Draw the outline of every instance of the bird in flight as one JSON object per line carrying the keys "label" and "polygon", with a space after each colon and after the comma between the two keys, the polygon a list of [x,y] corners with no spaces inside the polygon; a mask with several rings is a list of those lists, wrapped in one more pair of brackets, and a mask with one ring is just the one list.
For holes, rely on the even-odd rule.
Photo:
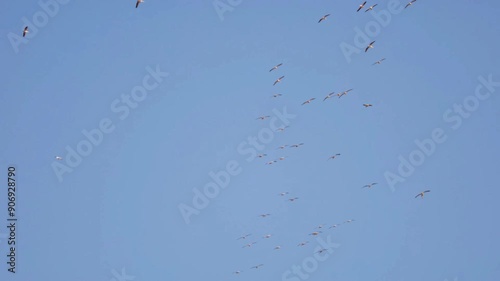
{"label": "bird in flight", "polygon": [[258,216],[265,218],[266,217],[271,215],[269,214],[262,214]]}
{"label": "bird in flight", "polygon": [[266,165],[270,165],[277,162],[276,160],[274,160],[267,162]]}
{"label": "bird in flight", "polygon": [[286,127],[281,127],[276,130],[276,131],[281,132],[282,132],[287,128],[290,126],[284,126]]}
{"label": "bird in flight", "polygon": [[357,9],[357,13],[358,12],[364,7],[367,2],[366,0],[365,2],[358,6],[360,7]]}
{"label": "bird in flight", "polygon": [[259,120],[264,120],[270,117],[271,116],[261,116],[255,119],[257,120],[261,119]]}
{"label": "bird in flight", "polygon": [[262,266],[264,265],[262,264],[257,265],[250,268],[252,269],[257,269]]}
{"label": "bird in flight", "polygon": [[233,274],[239,274],[243,271],[241,271],[237,270],[239,271],[234,271]]}
{"label": "bird in flight", "polygon": [[315,253],[320,253],[320,254],[325,251],[326,251],[328,250],[323,248],[319,250]]}
{"label": "bird in flight", "polygon": [[364,188],[370,188],[378,183],[370,183],[372,184],[368,184],[364,186],[362,187]]}
{"label": "bird in flight", "polygon": [[268,155],[266,154],[260,154],[258,155],[257,156],[257,157],[262,158]]}
{"label": "bird in flight", "polygon": [[405,7],[405,9],[410,6],[415,2],[418,0],[413,0],[409,2]]}
{"label": "bird in flight", "polygon": [[263,238],[269,238],[273,235],[270,234],[266,234],[268,235],[263,236]]}
{"label": "bird in flight", "polygon": [[28,32],[29,34],[28,26],[26,26],[23,31],[23,37],[25,37]]}
{"label": "bird in flight", "polygon": [[334,159],[338,156],[342,155],[338,153],[336,154],[331,156],[326,160]]}
{"label": "bird in flight", "polygon": [[289,194],[289,192],[283,192],[278,195],[283,196]]}
{"label": "bird in flight", "polygon": [[55,159],[58,160],[62,160],[63,158],[59,156],[55,156]]}
{"label": "bird in flight", "polygon": [[370,107],[373,105],[371,104],[363,104],[363,105],[365,108]]}
{"label": "bird in flight", "polygon": [[258,242],[253,242],[248,244],[247,244],[241,248],[243,248],[250,247]]}
{"label": "bird in flight", "polygon": [[374,48],[373,45],[375,42],[374,40],[373,42],[372,42],[365,48],[365,52],[367,52],[370,48]]}
{"label": "bird in flight", "polygon": [[139,4],[144,2],[144,0],[137,0],[136,4],[136,8],[138,8]]}
{"label": "bird in flight", "polygon": [[321,19],[320,17],[320,20],[317,22],[320,23],[324,20],[326,20],[329,15],[330,17],[330,14],[328,14],[324,15]]}
{"label": "bird in flight", "polygon": [[299,143],[301,144],[296,144],[289,146],[291,147],[298,148],[300,146],[304,145],[304,143]]}
{"label": "bird in flight", "polygon": [[371,65],[381,64],[381,62],[385,60],[385,58],[380,59],[382,60],[377,61]]}
{"label": "bird in flight", "polygon": [[278,149],[283,149],[287,147],[289,145],[283,145],[277,148]]}
{"label": "bird in flight", "polygon": [[340,98],[345,95],[348,95],[346,94],[354,89],[350,89],[348,90],[347,90],[341,93],[340,93],[336,95]]}
{"label": "bird in flight", "polygon": [[283,63],[280,63],[278,64],[269,70],[269,72],[270,72],[279,68]]}
{"label": "bird in flight", "polygon": [[316,229],[322,229],[323,228],[325,224],[322,224],[318,226],[317,225]]}
{"label": "bird in flight", "polygon": [[306,241],[304,242],[302,242],[297,245],[299,246],[304,246],[308,243],[310,242]]}
{"label": "bird in flight", "polygon": [[281,161],[284,160],[289,156],[281,156],[283,157],[280,157],[277,159]]}
{"label": "bird in flight", "polygon": [[373,10],[374,7],[378,5],[379,4],[376,4],[371,6],[366,10],[364,11],[367,12],[371,10]]}
{"label": "bird in flight", "polygon": [[351,219],[344,222],[345,223],[349,223],[355,221]]}
{"label": "bird in flight", "polygon": [[326,97],[325,97],[323,101],[324,101],[330,98],[334,95],[334,92],[329,93]]}
{"label": "bird in flight", "polygon": [[273,249],[276,250],[282,249],[281,248],[281,246],[277,246]]}
{"label": "bird in flight", "polygon": [[335,228],[340,225],[337,224],[332,225],[329,229],[334,228]]}
{"label": "bird in flight", "polygon": [[276,98],[282,96],[282,94],[275,94],[274,93],[273,98]]}
{"label": "bird in flight", "polygon": [[313,232],[308,235],[311,235],[316,236],[320,234],[321,233],[323,232],[319,231],[315,231],[317,232]]}
{"label": "bird in flight", "polygon": [[282,76],[280,77],[274,82],[273,86],[280,82],[281,82],[281,80],[286,76]]}
{"label": "bird in flight", "polygon": [[245,239],[252,234],[247,234],[245,235],[240,237],[236,240]]}
{"label": "bird in flight", "polygon": [[420,195],[422,199],[424,198],[424,194],[430,192],[430,190],[425,190],[427,191],[424,191],[415,196],[415,198],[419,197]]}
{"label": "bird in flight", "polygon": [[300,198],[297,197],[292,198],[288,199],[288,201],[294,202],[296,200]]}
{"label": "bird in flight", "polygon": [[314,98],[312,98],[302,103],[302,105],[308,104],[312,102],[312,101],[316,99]]}

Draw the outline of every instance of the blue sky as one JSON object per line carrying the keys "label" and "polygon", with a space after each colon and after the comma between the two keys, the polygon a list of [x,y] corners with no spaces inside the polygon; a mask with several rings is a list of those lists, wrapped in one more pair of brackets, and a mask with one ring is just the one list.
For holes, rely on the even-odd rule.
{"label": "blue sky", "polygon": [[[17,167],[17,274],[7,273],[5,227],[0,229],[1,280],[254,280],[258,279],[289,280],[500,280],[500,269],[497,218],[497,176],[500,163],[499,58],[496,51],[500,39],[498,1],[418,1],[407,9],[393,14],[383,27],[374,18],[395,3],[406,4],[403,0],[368,1],[366,7],[378,3],[373,12],[356,12],[359,2],[305,1],[219,1],[232,9],[219,15],[211,1],[146,1],[135,10],[135,1],[62,2],[44,26],[32,25],[24,43],[16,43],[24,27],[23,16],[31,21],[42,9],[38,1],[5,2],[0,27],[3,74],[0,78],[0,113],[2,137],[0,149],[5,183],[9,165]],[[226,170],[227,163],[237,163],[238,174],[230,177],[230,183],[186,222],[178,206],[193,207],[194,188],[200,191],[213,180],[208,174]],[[66,147],[75,148],[87,139],[81,131],[98,129],[103,119],[114,128],[74,167],[69,167]],[[283,110],[294,116],[285,132],[273,132],[261,152],[267,157],[247,160],[248,138],[261,136],[271,128],[270,122]],[[144,78],[154,85],[123,120],[112,104],[126,106],[121,97],[144,85]],[[380,30],[368,39],[377,41],[367,53],[355,44],[356,30],[379,24]],[[425,156],[408,177],[397,172],[401,160],[420,153]],[[444,135],[429,155],[422,154],[415,142],[431,138],[437,128]],[[465,119],[455,112],[454,105],[467,101],[478,102]],[[306,277],[286,272],[313,260],[318,264]],[[338,246],[319,257],[315,253],[323,241],[332,241]],[[6,186],[0,198],[2,224],[6,224],[7,194]],[[347,58],[340,45],[348,44],[362,50]],[[330,92],[337,93],[353,88],[345,97],[322,100]],[[309,235],[319,224],[326,224],[318,238]],[[386,174],[399,175],[403,182],[389,183]],[[54,165],[72,170],[58,178]],[[490,91],[478,77],[495,81]],[[422,199],[413,197],[425,189],[432,190]],[[483,99],[474,98],[478,86],[482,95],[491,94]],[[304,142],[300,148],[275,148]],[[264,163],[284,156],[288,157],[269,166]],[[169,73],[155,80],[151,72]],[[279,62],[284,64],[272,73],[268,70]],[[361,187],[371,182],[379,183],[368,190]],[[317,23],[324,14],[331,14],[325,22]],[[253,234],[243,241],[236,238],[247,233]],[[273,82],[284,74],[282,82],[273,87]],[[309,98],[317,98],[308,105],[300,105]],[[250,248],[241,248],[252,241],[258,242]],[[335,153],[342,154],[334,160],[326,160]],[[123,269],[128,278],[118,278]],[[255,120],[269,114],[269,120]],[[304,248],[296,245],[309,240]],[[386,57],[380,65],[371,64]],[[294,203],[285,199],[299,197]],[[261,269],[249,269],[262,263]]]}

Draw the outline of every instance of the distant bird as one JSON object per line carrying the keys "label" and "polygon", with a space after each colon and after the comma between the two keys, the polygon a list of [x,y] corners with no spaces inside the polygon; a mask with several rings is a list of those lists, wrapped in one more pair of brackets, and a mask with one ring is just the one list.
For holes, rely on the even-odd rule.
{"label": "distant bird", "polygon": [[351,219],[344,222],[345,223],[350,223],[354,221],[354,220]]}
{"label": "distant bird", "polygon": [[237,270],[239,271],[234,271],[233,274],[239,274],[243,271],[241,271]]}
{"label": "distant bird", "polygon": [[281,82],[281,80],[286,76],[282,76],[280,77],[274,82],[273,86],[280,82]]}
{"label": "distant bird", "polygon": [[277,131],[282,132],[287,128],[290,126],[284,126],[286,127],[281,127],[276,130]]}
{"label": "distant bird", "polygon": [[365,108],[370,107],[373,105],[371,104],[363,104],[363,105]]}
{"label": "distant bird", "polygon": [[287,147],[289,145],[283,145],[277,148],[278,149],[283,149]]}
{"label": "distant bird", "polygon": [[338,156],[342,155],[338,153],[336,154],[331,156],[326,160],[334,159]]}
{"label": "distant bird", "polygon": [[259,215],[259,216],[264,218],[271,215],[272,214],[263,214]]}
{"label": "distant bird", "polygon": [[289,194],[289,192],[283,192],[278,195],[283,196]]}
{"label": "distant bird", "polygon": [[266,165],[270,165],[277,162],[276,160],[274,160],[267,162]]}
{"label": "distant bird", "polygon": [[302,105],[308,104],[312,102],[312,101],[316,99],[314,98],[312,98],[302,103]]}
{"label": "distant bird", "polygon": [[261,116],[257,118],[255,119],[257,120],[264,120],[270,117],[271,116]]}
{"label": "distant bird", "polygon": [[282,96],[282,94],[275,94],[274,93],[273,98],[276,98]]}
{"label": "distant bird", "polygon": [[28,26],[26,26],[23,31],[23,37],[25,37],[28,32],[29,34]]}
{"label": "distant bird", "polygon": [[302,242],[297,245],[299,246],[304,246],[308,243],[310,242],[306,241],[304,242]]}
{"label": "distant bird", "polygon": [[277,159],[281,161],[284,160],[289,156],[282,156],[284,157],[280,157]]}
{"label": "distant bird", "polygon": [[385,58],[380,59],[382,60],[377,61],[371,65],[381,64],[381,62],[385,60]]}
{"label": "distant bird", "polygon": [[367,52],[370,48],[374,48],[373,45],[375,42],[374,40],[373,42],[372,42],[365,48],[365,52]]}
{"label": "distant bird", "polygon": [[248,244],[247,244],[242,247],[243,248],[250,247],[258,242],[253,242]]}
{"label": "distant bird", "polygon": [[245,235],[240,237],[236,240],[245,239],[252,234],[247,234]]}
{"label": "distant bird", "polygon": [[257,269],[262,266],[264,265],[262,264],[257,265],[250,268],[252,269]]}
{"label": "distant bird", "polygon": [[144,2],[144,0],[137,0],[136,4],[136,8],[138,8],[139,4]]}
{"label": "distant bird", "polygon": [[329,229],[338,227],[340,225],[337,224],[333,224],[335,225],[332,225]]}
{"label": "distant bird", "polygon": [[405,7],[405,9],[410,6],[415,2],[418,0],[413,0],[409,2]]}
{"label": "distant bird", "polygon": [[370,183],[372,184],[368,184],[364,186],[362,187],[364,188],[370,188],[378,183]]}
{"label": "distant bird", "polygon": [[282,249],[281,248],[281,246],[277,246],[273,249],[276,250]]}
{"label": "distant bird", "polygon": [[317,225],[316,229],[322,229],[323,228],[325,224],[322,224],[318,226]]}
{"label": "distant bird", "polygon": [[289,146],[291,147],[298,148],[300,146],[304,145],[304,143],[299,143],[301,144],[296,144]]}
{"label": "distant bird", "polygon": [[330,98],[334,95],[334,92],[329,93],[326,97],[325,97],[323,101],[324,101]]}
{"label": "distant bird", "polygon": [[261,154],[257,155],[258,158],[262,158],[268,155],[266,154]]}
{"label": "distant bird", "polygon": [[419,197],[420,195],[422,199],[424,198],[424,194],[430,192],[430,190],[425,190],[427,191],[424,191],[415,196],[415,198]]}
{"label": "distant bird", "polygon": [[269,70],[269,72],[270,72],[279,68],[283,63],[280,63],[278,64]]}
{"label": "distant bird", "polygon": [[269,238],[273,235],[270,234],[266,234],[268,235],[263,236],[263,238]]}
{"label": "distant bird", "polygon": [[294,197],[294,198],[287,199],[287,200],[292,202],[299,199],[298,197]]}
{"label": "distant bird", "polygon": [[315,253],[321,253],[328,250],[323,248],[319,250]]}
{"label": "distant bird", "polygon": [[58,160],[62,160],[63,158],[59,156],[55,156],[55,159]]}
{"label": "distant bird", "polygon": [[321,233],[323,232],[319,231],[315,231],[317,232],[313,232],[308,235],[311,235],[316,236],[320,234]]}
{"label": "distant bird", "polygon": [[366,0],[365,2],[358,6],[360,7],[357,9],[357,13],[358,12],[364,7],[367,2]]}
{"label": "distant bird", "polygon": [[348,95],[346,94],[354,89],[350,89],[348,90],[347,90],[341,93],[339,93],[336,95],[340,98],[345,95]]}
{"label": "distant bird", "polygon": [[373,10],[374,7],[378,5],[379,4],[376,4],[371,6],[366,10],[364,11],[367,12],[371,10]]}
{"label": "distant bird", "polygon": [[320,20],[317,22],[320,23],[324,20],[326,20],[329,15],[330,17],[330,14],[328,14],[324,15],[321,19],[320,17]]}

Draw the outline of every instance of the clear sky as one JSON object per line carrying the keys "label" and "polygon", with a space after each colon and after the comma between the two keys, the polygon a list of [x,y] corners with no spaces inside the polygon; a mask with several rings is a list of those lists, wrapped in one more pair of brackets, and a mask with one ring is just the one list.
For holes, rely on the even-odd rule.
{"label": "clear sky", "polygon": [[[219,1],[217,10],[212,1],[146,1],[135,8],[135,1],[60,1],[44,10],[37,1],[5,1],[0,22],[2,73],[0,77],[0,149],[2,188],[0,199],[0,280],[109,281],[273,280],[294,281],[302,280],[445,281],[500,281],[498,180],[500,128],[500,60],[497,50],[500,42],[499,1],[418,1],[402,11],[406,1],[391,0],[369,1],[359,13],[357,1]],[[16,274],[7,271],[7,167],[16,167]],[[208,174],[228,170],[234,175],[223,189]],[[204,209],[193,205],[193,198],[201,205],[205,186],[219,190]],[[352,88],[347,95],[322,101],[329,92],[339,93]],[[94,132],[94,138],[106,130],[92,145],[83,132]],[[79,161],[68,150],[87,152]],[[29,21],[29,32],[23,40],[24,17]],[[326,225],[317,236],[310,235],[320,223]],[[283,123],[289,126],[282,132],[271,132]],[[414,196],[425,190],[432,190],[421,199]],[[364,51],[366,44],[375,40],[374,48]],[[305,144],[278,150],[279,145]],[[378,4],[371,13],[364,11],[373,4]],[[132,92],[138,97],[137,103],[129,99]],[[317,23],[324,14],[331,14],[325,21]],[[279,84],[272,85],[279,76],[285,76]],[[362,186],[373,182],[379,183],[368,189]],[[316,98],[310,104],[300,105],[309,98]],[[268,154],[256,159],[253,152]],[[317,253],[325,244],[333,247]],[[289,118],[276,119],[286,111]],[[284,65],[269,73],[278,62]],[[270,165],[264,163],[286,156]],[[415,142],[428,145],[422,150]],[[252,233],[246,240],[236,238]],[[371,65],[384,57],[382,64]],[[259,141],[252,147],[251,138]]]}

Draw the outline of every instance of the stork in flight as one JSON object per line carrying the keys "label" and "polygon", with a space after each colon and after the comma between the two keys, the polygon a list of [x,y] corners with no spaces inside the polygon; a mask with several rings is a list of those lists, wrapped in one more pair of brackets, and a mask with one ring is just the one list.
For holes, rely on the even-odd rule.
{"label": "stork in flight", "polygon": [[380,59],[382,60],[377,61],[371,65],[381,64],[381,62],[385,60],[385,58]]}
{"label": "stork in flight", "polygon": [[273,86],[280,82],[281,82],[281,80],[286,76],[282,76],[280,77],[274,82]]}
{"label": "stork in flight", "polygon": [[266,234],[268,235],[263,236],[263,238],[267,238],[266,239],[271,237],[273,235],[270,234]]}
{"label": "stork in flight", "polygon": [[234,271],[233,274],[239,274],[243,271],[238,270],[236,271]]}
{"label": "stork in flight", "polygon": [[283,196],[289,194],[289,192],[283,192],[278,195]]}
{"label": "stork in flight", "polygon": [[270,117],[271,116],[261,116],[257,118],[255,119],[257,120],[264,120]]}
{"label": "stork in flight", "polygon": [[430,192],[430,190],[426,190],[422,192],[415,196],[415,198],[419,197],[419,196],[423,199],[424,198],[424,194]]}
{"label": "stork in flight", "polygon": [[302,103],[302,105],[308,104],[312,102],[312,101],[316,99],[314,98],[312,98]]}
{"label": "stork in flight", "polygon": [[280,63],[278,64],[269,70],[269,72],[270,72],[279,68],[283,63]]}
{"label": "stork in flight", "polygon": [[378,5],[379,4],[375,4],[371,6],[366,10],[364,11],[367,12],[371,10],[373,10],[374,7]]}
{"label": "stork in flight", "polygon": [[415,2],[418,0],[413,0],[409,2],[405,7],[405,9],[410,6]]}
{"label": "stork in flight", "polygon": [[362,187],[364,188],[370,188],[378,183],[370,183],[372,184],[368,184],[364,186]]}
{"label": "stork in flight", "polygon": [[332,225],[329,229],[338,227],[340,225],[337,224],[333,224],[335,225]]}
{"label": "stork in flight", "polygon": [[245,239],[252,234],[247,234],[245,235],[240,237],[236,240]]}
{"label": "stork in flight", "polygon": [[64,159],[63,158],[59,156],[55,156],[55,159],[60,161],[60,160]]}
{"label": "stork in flight", "polygon": [[277,148],[278,149],[283,149],[287,147],[289,145],[283,145]]}
{"label": "stork in flight", "polygon": [[262,158],[268,155],[266,154],[261,154],[257,155],[258,158]]}
{"label": "stork in flight", "polygon": [[136,8],[138,8],[139,4],[144,2],[144,0],[137,0],[136,4]]}
{"label": "stork in flight", "polygon": [[363,104],[364,107],[367,108],[372,106],[372,104]]}
{"label": "stork in flight", "polygon": [[282,249],[281,248],[281,246],[277,246],[273,249],[276,250]]}
{"label": "stork in flight", "polygon": [[278,132],[282,132],[287,128],[290,126],[284,126],[286,127],[281,127],[276,130]]}
{"label": "stork in flight", "polygon": [[247,244],[242,247],[243,248],[250,247],[258,242],[253,242],[248,244]]}
{"label": "stork in flight", "polygon": [[269,214],[262,214],[258,216],[265,218],[266,217],[271,215]]}
{"label": "stork in flight", "polygon": [[338,153],[336,154],[331,156],[326,160],[334,159],[338,156],[342,155]]}
{"label": "stork in flight", "polygon": [[306,241],[304,242],[302,242],[297,245],[299,246],[304,246],[310,242]]}
{"label": "stork in flight", "polygon": [[288,201],[293,202],[298,199],[300,199],[298,197],[294,197],[294,198],[287,199]]}
{"label": "stork in flight", "polygon": [[304,145],[304,143],[299,143],[301,144],[296,144],[289,146],[291,147],[298,148],[300,146]]}
{"label": "stork in flight", "polygon": [[29,34],[28,26],[26,26],[23,31],[23,37],[25,37],[28,32]]}
{"label": "stork in flight", "polygon": [[354,89],[350,89],[348,90],[347,90],[341,93],[339,93],[336,95],[340,98],[345,95],[348,95],[346,94]]}
{"label": "stork in flight", "polygon": [[371,42],[365,49],[365,53],[366,52],[371,48],[374,48],[373,44],[376,42],[375,41]]}
{"label": "stork in flight", "polygon": [[330,17],[330,14],[328,14],[324,15],[321,19],[320,17],[320,20],[317,22],[320,23],[324,20],[326,20],[329,15]]}
{"label": "stork in flight", "polygon": [[274,93],[273,98],[276,98],[282,96],[282,94],[275,94]]}
{"label": "stork in flight", "polygon": [[316,236],[323,232],[320,231],[316,231],[309,234],[310,235]]}
{"label": "stork in flight", "polygon": [[329,93],[326,97],[325,97],[323,101],[325,101],[330,98],[334,95],[334,92]]}
{"label": "stork in flight", "polygon": [[367,2],[368,1],[363,1],[365,2],[358,6],[360,7],[357,9],[357,13],[358,12],[364,7]]}
{"label": "stork in flight", "polygon": [[252,269],[257,269],[262,266],[264,265],[262,264],[257,265],[250,268]]}

